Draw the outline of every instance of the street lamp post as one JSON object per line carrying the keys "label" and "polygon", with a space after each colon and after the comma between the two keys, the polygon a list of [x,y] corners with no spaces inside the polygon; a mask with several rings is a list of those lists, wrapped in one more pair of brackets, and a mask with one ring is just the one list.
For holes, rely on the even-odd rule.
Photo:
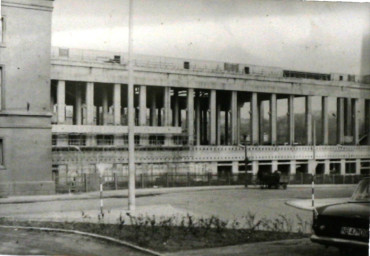
{"label": "street lamp post", "polygon": [[129,0],[129,18],[128,41],[128,91],[127,95],[128,105],[128,142],[129,146],[128,155],[128,169],[129,173],[128,188],[128,211],[135,211],[135,170],[134,139],[134,94],[133,63],[132,59],[133,43],[132,37],[133,19],[133,0]]}

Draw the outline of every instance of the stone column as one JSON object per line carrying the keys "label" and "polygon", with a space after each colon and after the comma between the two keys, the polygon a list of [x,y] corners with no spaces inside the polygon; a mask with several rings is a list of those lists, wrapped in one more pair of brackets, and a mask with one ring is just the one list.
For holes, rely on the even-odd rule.
{"label": "stone column", "polygon": [[216,103],[216,90],[211,90],[210,93],[209,105],[210,113],[210,125],[209,123],[210,131],[210,142],[209,140],[210,145],[215,145],[216,143]]}
{"label": "stone column", "polygon": [[196,145],[198,145],[198,147],[201,143],[201,108],[200,103],[201,105],[200,96],[200,92],[198,91],[196,92],[196,96],[195,107],[196,111],[195,115],[196,121],[195,126],[196,124]]}
{"label": "stone column", "polygon": [[150,116],[151,126],[157,126],[158,124],[157,117],[156,94],[154,90],[153,89],[151,96],[151,103]]}
{"label": "stone column", "polygon": [[359,99],[353,99],[352,102],[352,125],[353,143],[356,145],[360,144],[359,143],[359,119],[358,115],[359,107]]}
{"label": "stone column", "polygon": [[221,105],[218,101],[216,108],[217,124],[217,145],[221,145]]}
{"label": "stone column", "polygon": [[252,92],[251,103],[251,108],[250,106],[251,112],[251,144],[254,145],[258,144],[259,142],[259,124],[258,126],[259,121],[258,114],[258,107],[257,94],[256,92]]}
{"label": "stone column", "polygon": [[227,108],[225,111],[225,134],[224,138],[225,142],[224,140],[225,143],[223,144],[228,145],[229,143],[229,111]]}
{"label": "stone column", "polygon": [[252,173],[253,175],[257,175],[259,168],[259,162],[257,160],[253,160],[252,163]]}
{"label": "stone column", "polygon": [[323,137],[322,144],[324,145],[328,145],[329,143],[329,130],[328,111],[328,96],[323,96],[322,99],[322,139]]}
{"label": "stone column", "polygon": [[76,87],[75,85],[75,104],[74,108],[75,122],[76,125],[81,125],[82,123],[82,101],[81,92],[81,88],[78,84]]}
{"label": "stone column", "polygon": [[194,89],[190,88],[189,87],[187,94],[187,121],[188,139],[188,143],[189,145],[193,145],[194,143]]}
{"label": "stone column", "polygon": [[239,162],[237,161],[233,161],[232,164],[232,174],[238,174],[239,172]]}
{"label": "stone column", "polygon": [[296,173],[296,160],[290,160],[290,173],[291,175],[295,175]]}
{"label": "stone column", "polygon": [[330,159],[325,159],[324,162],[324,173],[325,175],[329,175],[330,173]]}
{"label": "stone column", "polygon": [[65,81],[59,80],[57,86],[57,116],[58,124],[64,124],[66,120],[65,110],[66,106],[65,101]]}
{"label": "stone column", "polygon": [[306,133],[306,143],[307,145],[311,145],[313,144],[312,131],[312,124],[313,120],[312,109],[312,96],[305,96],[305,115]]}
{"label": "stone column", "polygon": [[102,119],[102,124],[105,125],[108,123],[108,88],[104,86],[103,88],[102,99],[102,110],[103,114]]}
{"label": "stone column", "polygon": [[344,142],[344,99],[342,98],[337,98],[337,144],[343,144]]}
{"label": "stone column", "polygon": [[264,104],[262,100],[260,100],[258,105],[259,111],[259,144],[262,145],[264,144]]}
{"label": "stone column", "polygon": [[114,84],[113,95],[113,108],[114,114],[113,119],[114,125],[120,125],[121,123],[121,85],[119,84]]}
{"label": "stone column", "polygon": [[179,101],[178,90],[176,89],[174,89],[174,103],[173,120],[173,125],[176,127],[180,126],[179,125]]}
{"label": "stone column", "polygon": [[237,117],[237,112],[238,102],[237,91],[232,91],[231,94],[231,144],[233,145],[237,145],[237,132],[238,128],[237,127],[238,122]]}
{"label": "stone column", "polygon": [[88,126],[89,125],[93,125],[94,121],[94,83],[90,82],[89,81],[86,85],[86,104],[87,114],[86,118]]}
{"label": "stone column", "polygon": [[367,134],[367,145],[370,145],[370,99],[365,99],[365,130],[365,134]]}
{"label": "stone column", "polygon": [[355,162],[355,174],[360,175],[361,173],[361,159],[356,159]]}
{"label": "stone column", "polygon": [[289,136],[289,144],[292,145],[294,144],[295,140],[295,126],[294,109],[294,95],[289,95],[288,100],[288,118]]}
{"label": "stone column", "polygon": [[271,94],[270,99],[270,141],[271,145],[276,145],[277,143],[277,99],[276,94]]}
{"label": "stone column", "polygon": [[147,124],[147,87],[144,85],[140,85],[139,100],[139,125],[142,126],[146,126]]}
{"label": "stone column", "polygon": [[345,110],[344,119],[344,135],[347,136],[351,136],[352,134],[351,128],[352,128],[351,122],[352,120],[352,113],[351,98],[344,98],[344,112]]}
{"label": "stone column", "polygon": [[346,173],[346,163],[345,159],[340,159],[340,173],[341,175],[345,175]]}
{"label": "stone column", "polygon": [[308,161],[308,173],[314,175],[316,174],[316,164],[317,166],[316,160],[310,159]]}
{"label": "stone column", "polygon": [[171,116],[170,118],[171,112],[171,100],[170,91],[170,87],[164,87],[164,119],[163,126],[171,126]]}
{"label": "stone column", "polygon": [[272,160],[271,165],[271,169],[273,173],[275,171],[278,170],[278,161],[276,160]]}

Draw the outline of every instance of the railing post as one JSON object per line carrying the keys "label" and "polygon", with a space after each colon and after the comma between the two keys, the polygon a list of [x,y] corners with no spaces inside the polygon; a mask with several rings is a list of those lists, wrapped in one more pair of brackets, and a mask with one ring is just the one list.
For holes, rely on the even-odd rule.
{"label": "railing post", "polygon": [[168,175],[168,171],[165,175],[166,179],[166,187],[169,187],[169,182]]}

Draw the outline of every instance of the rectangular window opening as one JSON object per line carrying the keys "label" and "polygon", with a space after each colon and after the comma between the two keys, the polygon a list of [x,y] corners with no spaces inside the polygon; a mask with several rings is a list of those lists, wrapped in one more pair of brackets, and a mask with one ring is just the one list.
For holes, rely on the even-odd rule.
{"label": "rectangular window opening", "polygon": [[4,150],[3,139],[0,138],[0,167],[3,167],[4,165]]}
{"label": "rectangular window opening", "polygon": [[185,60],[183,67],[184,65],[184,69],[190,69],[190,62],[186,61]]}

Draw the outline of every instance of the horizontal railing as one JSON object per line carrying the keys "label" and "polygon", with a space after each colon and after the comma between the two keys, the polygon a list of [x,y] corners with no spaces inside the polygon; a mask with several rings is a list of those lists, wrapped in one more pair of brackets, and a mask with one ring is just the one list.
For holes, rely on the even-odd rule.
{"label": "horizontal railing", "polygon": [[[136,188],[180,187],[201,186],[236,185],[255,185],[262,186],[256,175],[242,173],[236,174],[229,173],[221,175],[208,173],[204,174],[195,174],[191,173],[177,174],[172,173],[154,174],[149,173],[136,175]],[[116,173],[100,177],[96,174],[87,174],[77,175],[73,177],[55,177],[56,192],[60,193],[71,192],[80,192],[97,191],[102,182],[104,190],[128,189],[128,176]],[[281,182],[286,182],[287,186],[291,185],[310,184],[314,180],[316,184],[356,184],[366,176],[353,174],[343,175],[336,174],[324,175],[317,175],[313,176],[310,174],[298,173],[290,175],[282,175]]]}

